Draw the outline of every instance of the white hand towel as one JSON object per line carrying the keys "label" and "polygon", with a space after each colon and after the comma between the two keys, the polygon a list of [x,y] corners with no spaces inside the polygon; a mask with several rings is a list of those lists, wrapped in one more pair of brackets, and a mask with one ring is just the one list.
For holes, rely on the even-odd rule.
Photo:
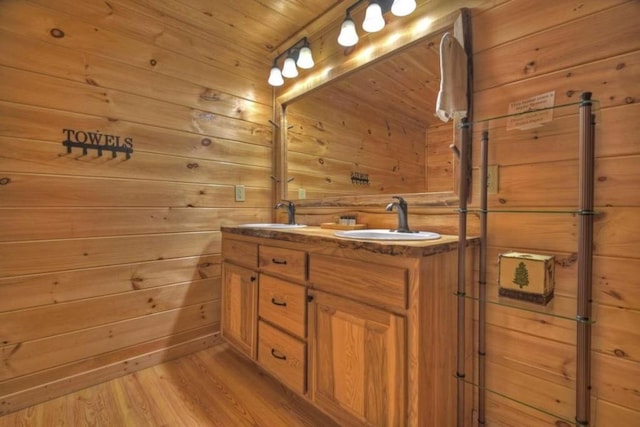
{"label": "white hand towel", "polygon": [[442,121],[446,122],[453,117],[460,118],[466,117],[468,105],[467,98],[467,57],[463,46],[448,32],[442,36],[440,47],[440,65],[441,75],[440,90],[438,94],[436,105],[436,114]]}

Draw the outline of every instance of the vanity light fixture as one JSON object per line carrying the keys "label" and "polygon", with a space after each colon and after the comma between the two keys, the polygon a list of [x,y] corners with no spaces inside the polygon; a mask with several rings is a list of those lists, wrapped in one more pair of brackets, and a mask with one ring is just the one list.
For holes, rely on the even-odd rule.
{"label": "vanity light fixture", "polygon": [[416,8],[416,0],[395,0],[391,7],[391,13],[396,16],[401,17],[406,16],[412,13]]}
{"label": "vanity light fixture", "polygon": [[341,30],[338,37],[338,42],[340,46],[348,47],[356,45],[359,39],[356,29],[355,24],[350,15],[347,11],[347,15],[341,26]]}
{"label": "vanity light fixture", "polygon": [[[283,77],[288,78],[294,78],[298,76],[298,67],[302,69],[310,69],[315,65],[309,43],[307,38],[303,37],[288,49],[284,51],[275,58],[269,75],[268,82],[270,85],[275,87],[284,85],[284,81]],[[278,65],[278,60],[286,55],[286,57],[281,70]]]}
{"label": "vanity light fixture", "polygon": [[400,17],[410,15],[416,8],[416,0],[359,0],[347,8],[345,18],[342,24],[338,38],[338,42],[341,46],[348,47],[356,45],[359,40],[354,21],[351,17],[351,12],[360,4],[366,1],[369,1],[362,27],[366,32],[377,32],[383,29],[385,25],[385,21],[383,15],[390,10],[393,15]]}
{"label": "vanity light fixture", "polygon": [[382,13],[382,9],[380,5],[376,0],[372,0],[367,8],[365,13],[365,17],[362,25],[362,29],[370,33],[377,32],[383,29],[385,25],[385,21]]}

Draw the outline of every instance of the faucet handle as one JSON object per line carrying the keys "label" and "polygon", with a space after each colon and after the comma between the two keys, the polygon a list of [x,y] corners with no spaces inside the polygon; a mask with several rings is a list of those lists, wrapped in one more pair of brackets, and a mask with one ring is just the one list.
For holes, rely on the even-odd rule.
{"label": "faucet handle", "polygon": [[392,198],[397,199],[399,204],[402,205],[406,206],[407,203],[403,197],[399,196],[392,196]]}

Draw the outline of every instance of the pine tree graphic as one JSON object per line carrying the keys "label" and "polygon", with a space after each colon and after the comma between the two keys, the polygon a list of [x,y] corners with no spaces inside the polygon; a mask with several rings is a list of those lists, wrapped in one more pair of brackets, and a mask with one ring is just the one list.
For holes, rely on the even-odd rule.
{"label": "pine tree graphic", "polygon": [[518,266],[515,271],[515,276],[512,282],[517,285],[522,289],[524,286],[528,286],[529,282],[528,275],[528,271],[524,262],[520,262]]}

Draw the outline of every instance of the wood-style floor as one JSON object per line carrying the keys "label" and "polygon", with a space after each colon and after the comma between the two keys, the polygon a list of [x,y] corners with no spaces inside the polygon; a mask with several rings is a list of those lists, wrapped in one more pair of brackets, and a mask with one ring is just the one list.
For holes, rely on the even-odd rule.
{"label": "wood-style floor", "polygon": [[215,347],[143,370],[13,413],[0,417],[0,427],[29,426],[197,426],[255,426],[274,427],[317,426],[328,427],[337,425],[302,399],[296,396],[223,343]]}

